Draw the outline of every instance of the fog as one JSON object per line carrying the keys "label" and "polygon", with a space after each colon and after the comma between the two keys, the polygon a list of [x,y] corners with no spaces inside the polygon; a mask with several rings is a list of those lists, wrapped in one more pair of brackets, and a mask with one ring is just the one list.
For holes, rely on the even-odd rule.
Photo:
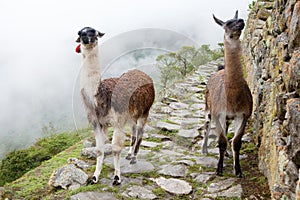
{"label": "fog", "polygon": [[177,50],[180,46],[187,45],[199,46],[203,44],[208,44],[213,48],[217,48],[217,43],[222,42],[224,32],[212,20],[213,13],[218,17],[225,20],[234,16],[235,11],[239,9],[239,17],[246,19],[249,0],[232,0],[228,1],[216,0],[207,1],[191,0],[175,0],[171,1],[161,0],[142,1],[138,0],[108,1],[99,0],[89,1],[69,1],[47,0],[43,1],[33,0],[20,1],[12,0],[1,0],[0,5],[0,88],[1,92],[0,105],[0,159],[9,150],[25,148],[41,137],[49,130],[54,128],[56,132],[73,130],[86,126],[85,115],[78,94],[78,84],[77,79],[80,69],[81,55],[75,53],[77,33],[82,27],[91,26],[106,34],[99,40],[103,77],[117,76],[131,68],[141,68],[154,76],[155,81],[158,81],[154,67],[156,56],[163,53]]}

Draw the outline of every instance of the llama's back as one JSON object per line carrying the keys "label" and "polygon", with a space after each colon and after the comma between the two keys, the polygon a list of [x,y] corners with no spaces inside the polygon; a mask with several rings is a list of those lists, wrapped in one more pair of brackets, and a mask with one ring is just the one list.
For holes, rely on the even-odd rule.
{"label": "llama's back", "polygon": [[112,105],[115,111],[119,113],[129,112],[129,113],[133,119],[137,119],[142,116],[147,117],[149,111],[153,103],[155,96],[153,81],[148,75],[141,71],[134,69],[136,70],[131,70],[121,75],[116,85],[112,94]]}

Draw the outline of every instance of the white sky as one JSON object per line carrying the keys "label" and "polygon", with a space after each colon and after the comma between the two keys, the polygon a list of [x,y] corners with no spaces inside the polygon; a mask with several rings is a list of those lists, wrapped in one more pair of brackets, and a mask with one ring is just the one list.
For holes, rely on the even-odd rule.
{"label": "white sky", "polygon": [[[171,0],[88,0],[82,1],[74,0],[70,1],[56,0],[0,0],[0,88],[1,92],[0,105],[0,132],[0,136],[6,134],[4,126],[21,126],[27,122],[30,116],[37,116],[45,106],[45,101],[49,104],[55,102],[53,98],[63,96],[72,86],[80,65],[81,58],[73,52],[76,46],[77,31],[86,26],[91,26],[106,34],[100,42],[104,42],[124,32],[145,28],[155,28],[172,30],[187,36],[201,44],[209,44],[214,47],[223,40],[223,30],[215,24],[212,18],[212,13],[221,19],[226,20],[233,17],[236,10],[239,10],[239,17],[246,19],[248,4],[253,0]],[[39,117],[33,117],[32,123],[37,123]]]}

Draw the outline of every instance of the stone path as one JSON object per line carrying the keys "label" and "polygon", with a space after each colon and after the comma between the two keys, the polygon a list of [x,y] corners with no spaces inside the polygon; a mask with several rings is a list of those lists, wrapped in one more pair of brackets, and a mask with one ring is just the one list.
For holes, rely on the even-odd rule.
{"label": "stone path", "polygon": [[[177,197],[180,199],[213,199],[217,197],[232,198],[241,198],[243,191],[241,186],[236,178],[228,177],[217,177],[214,172],[216,167],[218,151],[216,147],[216,137],[212,133],[209,142],[209,156],[200,155],[201,140],[196,142],[195,138],[202,134],[199,128],[203,125],[204,119],[204,96],[205,84],[209,76],[216,71],[217,65],[223,63],[222,59],[217,61],[209,63],[204,66],[200,66],[198,70],[183,81],[176,84],[166,90],[156,101],[151,110],[150,121],[145,129],[145,134],[141,149],[138,156],[138,163],[132,166],[125,158],[128,147],[123,150],[121,162],[122,184],[116,189],[112,189],[113,161],[112,155],[106,155],[104,165],[109,168],[107,175],[101,175],[100,179],[101,189],[97,191],[79,193],[71,197],[71,199],[131,199],[135,198],[140,199],[173,199]],[[82,153],[86,156],[87,152],[86,148]],[[108,144],[107,152],[111,153]]]}

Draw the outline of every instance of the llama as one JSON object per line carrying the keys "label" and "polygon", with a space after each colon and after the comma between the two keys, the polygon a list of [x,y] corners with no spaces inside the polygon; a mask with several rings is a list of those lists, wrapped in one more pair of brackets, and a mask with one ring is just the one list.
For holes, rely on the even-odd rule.
{"label": "llama", "polygon": [[80,43],[80,51],[78,47],[76,50],[82,52],[82,65],[80,79],[80,90],[82,98],[87,114],[88,121],[93,125],[96,142],[96,150],[97,154],[96,167],[94,174],[92,178],[92,182],[97,183],[101,172],[104,156],[104,144],[107,139],[108,127],[111,123],[114,128],[112,143],[112,149],[114,157],[114,166],[115,170],[113,179],[113,185],[118,185],[121,183],[120,160],[120,153],[124,146],[125,136],[123,129],[126,123],[130,123],[132,132],[131,141],[131,146],[126,159],[130,160],[130,164],[135,164],[137,155],[142,139],[144,126],[147,120],[149,112],[154,100],[155,96],[154,88],[152,79],[144,73],[138,70],[131,70],[125,73],[118,78],[112,78],[101,80],[98,50],[98,38],[102,37],[104,34],[90,27],[86,27],[78,32],[79,38],[75,41]]}
{"label": "llama", "polygon": [[230,120],[234,120],[234,135],[231,146],[233,154],[235,175],[239,177],[243,177],[239,161],[239,153],[242,143],[242,138],[248,118],[251,116],[252,110],[252,96],[249,88],[243,77],[243,72],[240,58],[241,46],[239,38],[244,27],[244,23],[243,19],[238,19],[238,11],[236,11],[234,18],[225,22],[218,19],[213,15],[214,21],[219,25],[225,29],[224,39],[225,53],[225,69],[220,70],[209,79],[206,87],[205,100],[205,119],[206,117],[204,139],[202,149],[202,153],[207,153],[207,142],[212,120],[216,123],[216,132],[218,136],[219,158],[216,173],[218,175],[222,175],[223,169],[223,161],[227,146],[227,140],[226,136]]}

